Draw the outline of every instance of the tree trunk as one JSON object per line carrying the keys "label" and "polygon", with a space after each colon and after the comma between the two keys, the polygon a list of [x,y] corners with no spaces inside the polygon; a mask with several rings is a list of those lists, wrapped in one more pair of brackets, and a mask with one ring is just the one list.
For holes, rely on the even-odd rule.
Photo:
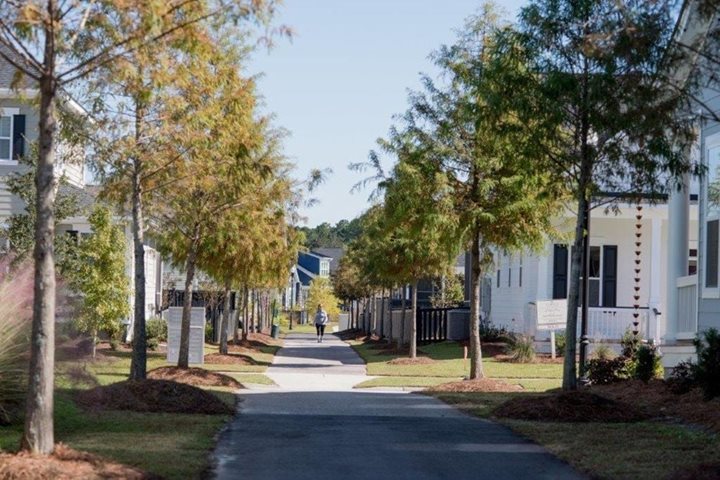
{"label": "tree trunk", "polygon": [[224,307],[222,319],[220,327],[220,341],[219,352],[222,354],[228,354],[228,339],[227,332],[230,319],[230,309],[231,305],[230,298],[231,294],[229,282],[226,282],[224,292]]}
{"label": "tree trunk", "polygon": [[480,334],[479,330],[481,282],[483,257],[484,255],[481,249],[480,238],[481,232],[476,228],[473,234],[471,257],[471,270],[472,274],[471,283],[470,314],[470,380],[484,378]]}
{"label": "tree trunk", "polygon": [[406,324],[406,286],[404,285],[402,286],[401,303],[401,331],[398,344],[401,349],[404,345],[405,340]]}
{"label": "tree trunk", "polygon": [[249,327],[249,300],[248,296],[249,296],[248,288],[244,286],[243,291],[243,309],[244,313],[243,318],[243,327],[242,339],[245,343],[248,341]]}
{"label": "tree trunk", "polygon": [[[142,197],[140,161],[135,159],[133,168],[132,187],[132,214],[133,218],[132,227],[134,251],[134,305],[132,351],[130,374],[130,380],[141,380],[146,378],[147,368],[147,351],[145,305],[146,304],[145,291],[144,234],[144,222]],[[136,135],[139,128],[136,124]]]}
{"label": "tree trunk", "polygon": [[571,261],[567,307],[566,342],[563,371],[563,382],[562,387],[564,391],[577,390],[577,374],[576,363],[577,341],[577,318],[579,303],[579,293],[582,258],[582,247],[585,233],[583,212],[585,211],[587,202],[583,193],[578,197],[578,212],[582,212],[577,216],[574,241],[571,253]]}
{"label": "tree trunk", "polygon": [[96,354],[98,339],[98,333],[95,329],[92,333],[92,339],[93,343],[92,348],[92,358],[94,359],[96,358]]}
{"label": "tree trunk", "polygon": [[[39,156],[36,171],[36,213],[34,257],[34,292],[30,366],[24,432],[21,442],[22,448],[36,454],[50,454],[54,448],[53,409],[54,379],[54,341],[56,292],[54,250],[55,226],[54,209],[57,180],[54,173],[57,127],[55,99],[57,90],[57,85],[54,78],[55,64],[55,45],[53,32],[46,32],[44,60],[49,73],[44,74],[40,82]],[[48,0],[47,10],[54,18],[56,7],[54,0]]]}
{"label": "tree trunk", "polygon": [[[391,346],[393,342],[393,317],[392,310],[389,304],[388,306],[389,323],[388,342]],[[390,303],[390,298],[392,293],[392,289],[390,289],[388,297],[389,297],[388,302],[388,304]]]}
{"label": "tree trunk", "polygon": [[191,320],[192,296],[193,289],[192,285],[195,273],[197,254],[200,238],[200,225],[196,224],[194,228],[186,261],[186,271],[185,290],[182,315],[181,330],[178,364],[178,368],[189,368],[189,363],[190,332]]}
{"label": "tree trunk", "polygon": [[385,304],[384,300],[385,288],[381,289],[381,293],[380,320],[380,329],[379,338],[383,338],[385,334],[384,328],[385,322]]}
{"label": "tree trunk", "polygon": [[411,324],[410,347],[410,358],[417,358],[417,294],[418,282],[416,279],[413,284],[412,299],[412,309]]}

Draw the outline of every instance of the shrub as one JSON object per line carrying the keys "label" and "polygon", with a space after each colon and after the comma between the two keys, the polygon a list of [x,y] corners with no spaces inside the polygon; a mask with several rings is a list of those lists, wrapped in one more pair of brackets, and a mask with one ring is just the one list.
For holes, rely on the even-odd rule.
{"label": "shrub", "polygon": [[633,369],[632,374],[633,378],[640,380],[646,383],[662,374],[662,367],[660,361],[660,357],[655,346],[650,344],[642,344],[637,349],[632,364]]}
{"label": "shrub", "polygon": [[109,340],[109,343],[111,350],[116,351],[119,349],[120,343],[119,339],[115,337],[111,337]]}
{"label": "shrub", "polygon": [[481,319],[479,323],[479,330],[482,341],[489,342],[503,342],[508,340],[509,333],[505,327],[498,327],[493,324],[491,320],[483,320]]}
{"label": "shrub", "polygon": [[716,328],[711,328],[702,333],[703,338],[697,337],[694,342],[697,354],[698,361],[695,369],[695,376],[697,383],[702,389],[706,399],[711,399],[720,396],[720,333]]}
{"label": "shrub", "polygon": [[607,344],[603,343],[599,343],[594,347],[592,356],[596,359],[604,360],[608,360],[612,359],[616,357],[614,350]]}
{"label": "shrub", "polygon": [[518,363],[529,363],[535,361],[535,353],[534,342],[532,338],[524,335],[510,335],[507,350],[508,354],[511,355],[511,361]]}
{"label": "shrub", "polygon": [[627,377],[626,363],[626,359],[621,357],[610,359],[601,359],[597,358],[587,361],[587,377],[591,384],[606,384],[613,383]]}
{"label": "shrub", "polygon": [[20,267],[15,275],[7,274],[8,262],[0,262],[0,425],[11,423],[18,421],[26,393],[26,389],[30,332],[30,306],[32,301],[33,283],[32,268],[26,265]]}
{"label": "shrub", "polygon": [[670,390],[674,393],[679,394],[683,394],[687,393],[697,385],[696,376],[696,365],[689,361],[683,361],[674,367],[671,374],[666,382]]}
{"label": "shrub", "polygon": [[567,342],[567,339],[565,331],[561,332],[555,333],[555,348],[556,352],[555,352],[557,356],[564,356]]}
{"label": "shrub", "polygon": [[621,356],[625,357],[629,359],[634,358],[637,351],[640,345],[641,345],[642,337],[639,333],[636,337],[632,332],[629,327],[624,333],[621,339]]}
{"label": "shrub", "polygon": [[157,350],[159,346],[159,342],[157,338],[148,338],[147,341],[147,348],[153,351]]}
{"label": "shrub", "polygon": [[211,324],[206,322],[204,331],[205,341],[207,343],[212,343],[213,341],[213,328]]}
{"label": "shrub", "polygon": [[167,340],[168,329],[167,322],[163,319],[159,317],[154,317],[147,320],[146,325],[146,336],[148,339],[153,338],[157,339],[159,342]]}

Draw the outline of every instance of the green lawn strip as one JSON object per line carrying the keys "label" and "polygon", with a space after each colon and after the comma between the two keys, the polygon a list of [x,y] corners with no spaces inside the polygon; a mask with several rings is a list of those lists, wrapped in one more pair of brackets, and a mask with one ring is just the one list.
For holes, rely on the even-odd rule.
{"label": "green lawn strip", "polygon": [[[453,342],[443,342],[419,347],[420,354],[428,356],[436,362],[429,364],[403,365],[394,365],[387,363],[400,356],[383,354],[383,350],[377,350],[370,344],[351,340],[350,344],[366,362],[368,375],[406,376],[415,377],[429,376],[453,379],[466,376],[469,371],[469,363],[462,358],[463,350],[459,343]],[[493,358],[484,358],[483,363],[485,374],[492,378],[515,379],[559,379],[562,375],[562,364],[544,364],[540,363],[524,364],[497,361]],[[521,383],[519,380],[511,383]]]}
{"label": "green lawn strip", "polygon": [[[392,387],[428,387],[438,385],[452,380],[445,377],[414,377],[402,376],[398,377],[388,376],[382,376],[369,380],[365,381],[354,386],[354,388]],[[460,381],[459,377],[453,380]]]}
{"label": "green lawn strip", "polygon": [[233,378],[243,384],[270,385],[276,385],[274,381],[269,377],[263,374],[243,373],[227,372],[223,371],[222,373]]}
{"label": "green lawn strip", "polygon": [[[90,452],[121,463],[134,466],[169,479],[199,478],[209,464],[208,452],[213,448],[215,434],[230,417],[222,415],[168,414],[164,413],[143,413],[123,411],[110,411],[88,412],[77,407],[72,400],[73,391],[57,390],[55,406],[55,431],[56,441],[64,443],[76,449]],[[22,430],[22,425],[10,428],[0,428],[0,448],[9,451],[17,450]],[[234,396],[228,391],[215,391],[225,401],[234,402]]]}
{"label": "green lawn strip", "polygon": [[[677,469],[707,462],[715,462],[720,455],[720,437],[692,430],[682,425],[670,425],[657,422],[625,423],[583,423],[537,422],[493,418],[529,439],[543,446],[578,469],[589,474],[594,478],[609,479],[655,479],[664,478]],[[471,414],[487,419],[498,406],[513,397],[527,395],[527,393],[466,393],[428,392],[428,394]]]}
{"label": "green lawn strip", "polygon": [[720,441],[718,437],[691,430],[683,426],[649,422],[630,424],[606,423],[587,423],[579,424],[522,421],[502,419],[502,423],[535,442],[540,444],[565,461],[595,478],[606,479],[643,479],[654,480],[666,477],[675,470],[709,462],[716,462],[720,455]]}
{"label": "green lawn strip", "polygon": [[[316,334],[316,328],[313,323],[308,323],[303,325],[299,325],[294,323],[291,331],[286,323],[280,325],[281,331],[282,336],[292,333],[297,333]],[[333,333],[333,327],[338,327],[338,323],[331,323],[326,326],[325,334],[329,334]]]}

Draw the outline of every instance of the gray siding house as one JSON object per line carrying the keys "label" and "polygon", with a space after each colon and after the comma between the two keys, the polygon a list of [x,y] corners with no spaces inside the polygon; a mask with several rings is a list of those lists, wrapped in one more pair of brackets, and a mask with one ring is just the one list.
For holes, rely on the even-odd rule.
{"label": "gray siding house", "polygon": [[[20,162],[21,158],[29,153],[30,146],[38,137],[38,112],[34,101],[39,92],[29,80],[23,80],[20,85],[12,85],[15,74],[15,68],[0,58],[0,251],[4,251],[9,247],[7,239],[3,237],[2,233],[10,216],[24,212],[25,206],[22,200],[8,192],[7,179],[14,173],[23,172],[27,167]],[[95,189],[86,184],[86,160],[84,151],[76,149],[72,150],[60,142],[57,148],[57,162],[56,175],[65,177],[70,187],[77,190],[81,198],[81,203],[89,209],[95,201]],[[145,249],[146,288],[146,317],[157,315],[161,297],[161,282],[163,265],[159,254],[148,244]],[[86,215],[90,212],[83,212],[80,216],[64,219],[57,227],[57,234],[72,234],[80,236],[90,233],[91,229]],[[128,300],[132,305],[134,294],[134,253],[129,222],[124,217],[116,219],[125,225],[126,241],[126,266],[132,294]],[[78,104],[68,97],[58,106],[69,113],[86,117],[86,111]],[[131,317],[126,320],[130,339],[133,321],[131,308]]]}

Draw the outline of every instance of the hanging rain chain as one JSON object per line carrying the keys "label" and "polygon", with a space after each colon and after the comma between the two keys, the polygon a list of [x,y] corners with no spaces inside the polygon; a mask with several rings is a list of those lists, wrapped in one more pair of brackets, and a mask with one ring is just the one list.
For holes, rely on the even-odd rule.
{"label": "hanging rain chain", "polygon": [[640,288],[641,256],[642,234],[642,205],[638,204],[636,207],[636,219],[635,264],[634,273],[635,271],[634,282],[635,282],[633,300],[634,298],[633,327],[632,333],[636,342],[638,341],[640,319]]}

